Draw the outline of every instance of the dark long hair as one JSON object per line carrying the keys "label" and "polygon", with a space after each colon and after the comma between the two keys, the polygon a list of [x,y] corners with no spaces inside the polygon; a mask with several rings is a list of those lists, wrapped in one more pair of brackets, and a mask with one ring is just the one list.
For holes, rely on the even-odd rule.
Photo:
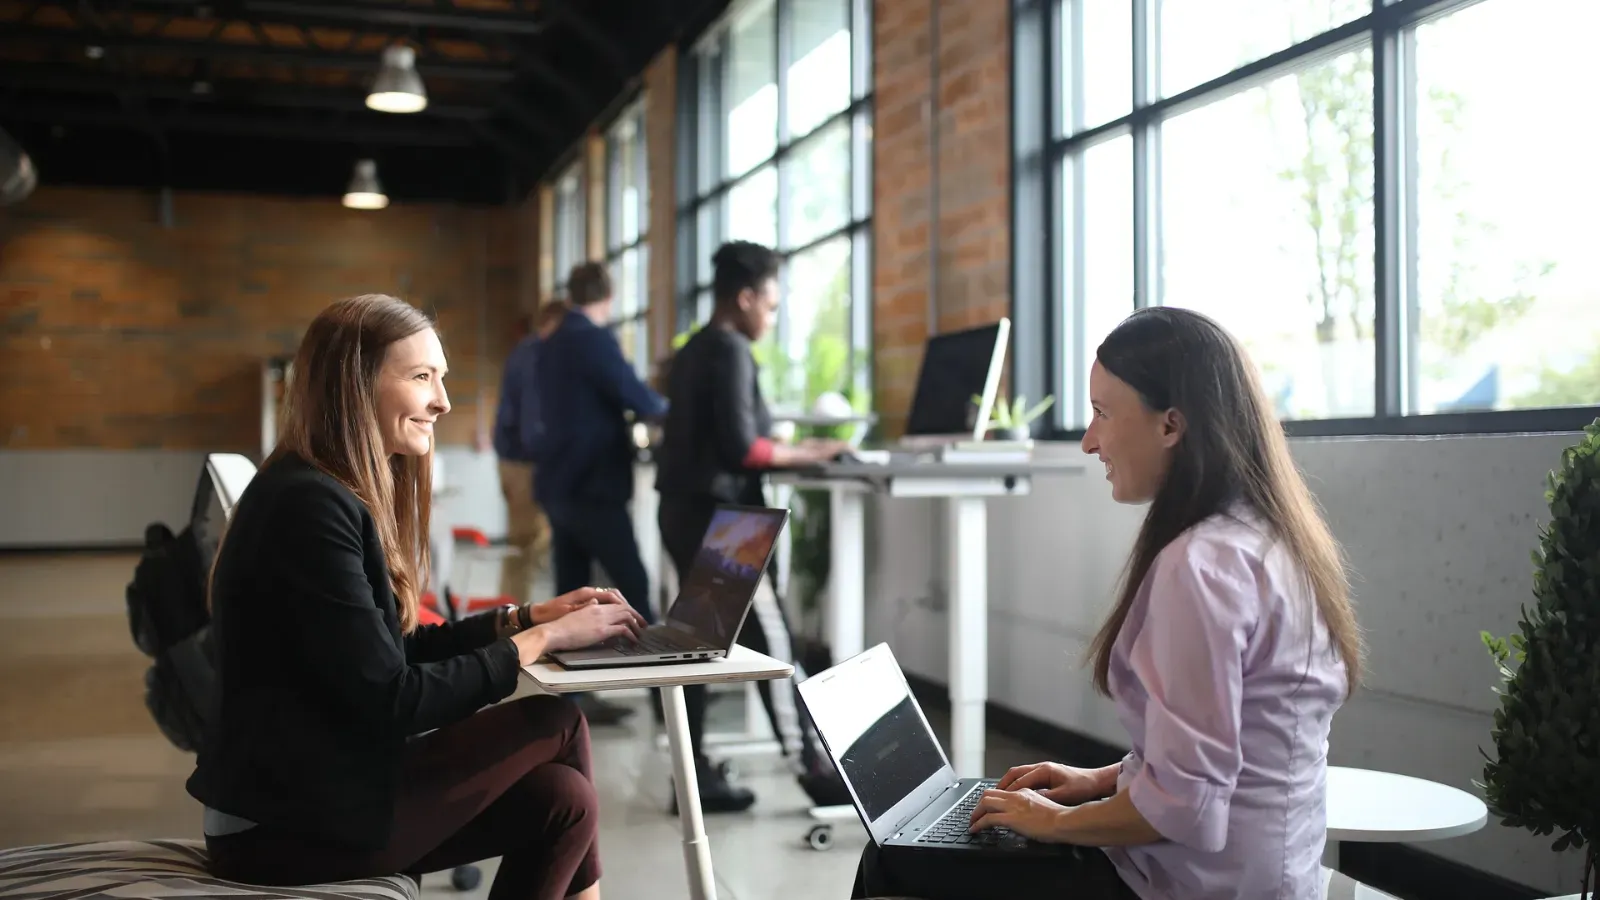
{"label": "dark long hair", "polygon": [[1148,510],[1123,574],[1118,600],[1091,644],[1096,689],[1109,696],[1108,675],[1111,651],[1139,589],[1159,553],[1189,528],[1239,502],[1264,519],[1304,572],[1333,645],[1345,665],[1348,694],[1359,684],[1364,650],[1340,550],[1290,454],[1283,429],[1268,404],[1251,361],[1234,338],[1208,316],[1179,308],[1154,307],[1140,310],[1121,323],[1100,345],[1095,356],[1104,370],[1133,388],[1149,410],[1177,410],[1187,423],[1167,473]]}

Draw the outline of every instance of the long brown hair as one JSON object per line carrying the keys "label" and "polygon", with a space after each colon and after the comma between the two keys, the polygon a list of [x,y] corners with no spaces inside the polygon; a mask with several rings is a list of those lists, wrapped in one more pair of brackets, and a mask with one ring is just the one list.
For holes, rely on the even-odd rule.
{"label": "long brown hair", "polygon": [[1124,570],[1118,600],[1091,644],[1095,688],[1107,696],[1111,651],[1137,593],[1159,553],[1189,528],[1239,502],[1264,519],[1304,572],[1333,645],[1346,668],[1347,696],[1359,685],[1364,654],[1363,639],[1353,610],[1343,556],[1290,454],[1283,429],[1266,400],[1251,362],[1234,338],[1209,317],[1180,308],[1154,307],[1140,310],[1117,326],[1098,348],[1096,356],[1103,369],[1132,387],[1151,411],[1178,410],[1187,422],[1168,472],[1150,506]]}
{"label": "long brown hair", "polygon": [[372,294],[336,300],[313,320],[299,346],[286,396],[285,415],[281,438],[263,465],[293,454],[339,481],[365,504],[375,520],[397,604],[402,630],[409,633],[417,626],[421,592],[429,580],[430,558],[427,539],[431,513],[432,448],[426,456],[389,455],[384,450],[376,408],[376,383],[389,346],[434,326],[422,311],[392,296]]}

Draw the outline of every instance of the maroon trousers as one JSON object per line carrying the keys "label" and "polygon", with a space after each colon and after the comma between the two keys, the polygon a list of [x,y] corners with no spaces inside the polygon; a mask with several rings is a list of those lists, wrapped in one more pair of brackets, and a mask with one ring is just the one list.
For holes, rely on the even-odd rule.
{"label": "maroon trousers", "polygon": [[585,719],[569,700],[537,695],[497,705],[460,722],[412,740],[407,747],[390,844],[379,851],[352,850],[261,826],[227,836],[206,838],[213,873],[228,880],[267,885],[304,885],[400,873],[417,876],[499,856],[503,857],[488,900],[559,900],[588,888],[600,878],[597,839],[598,802],[592,779],[589,735]]}

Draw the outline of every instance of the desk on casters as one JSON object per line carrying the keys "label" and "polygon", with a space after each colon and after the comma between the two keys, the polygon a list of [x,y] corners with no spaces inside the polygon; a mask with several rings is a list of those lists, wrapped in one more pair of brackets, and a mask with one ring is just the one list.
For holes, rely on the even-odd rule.
{"label": "desk on casters", "polygon": [[703,820],[682,686],[777,679],[792,676],[794,667],[736,644],[727,658],[700,663],[628,666],[611,669],[570,670],[545,660],[523,668],[523,672],[541,692],[556,694],[659,687],[662,692],[691,900],[715,900],[716,895],[711,856]]}
{"label": "desk on casters", "polygon": [[835,662],[857,655],[864,650],[865,591],[864,496],[872,492],[895,498],[941,498],[947,501],[946,555],[951,605],[948,634],[951,666],[949,685],[952,716],[951,759],[958,778],[984,776],[984,713],[987,696],[987,499],[1030,494],[1033,477],[1081,474],[1085,466],[1076,462],[1035,460],[1010,463],[831,463],[774,473],[773,482],[831,491],[831,573],[826,637]]}
{"label": "desk on casters", "polygon": [[[1082,474],[1084,465],[1074,462],[1037,459],[1025,462],[947,463],[935,461],[876,463],[838,462],[774,472],[772,482],[797,488],[827,489],[830,494],[831,577],[826,618],[826,637],[833,660],[842,661],[865,650],[865,565],[864,496],[875,493],[894,498],[945,499],[947,505],[946,556],[951,603],[948,630],[950,667],[951,739],[950,755],[957,777],[983,777],[987,694],[987,498],[1028,495],[1034,477]],[[855,817],[853,807],[813,808],[812,815],[824,821]],[[830,828],[818,825],[807,838],[815,849],[827,848]]]}

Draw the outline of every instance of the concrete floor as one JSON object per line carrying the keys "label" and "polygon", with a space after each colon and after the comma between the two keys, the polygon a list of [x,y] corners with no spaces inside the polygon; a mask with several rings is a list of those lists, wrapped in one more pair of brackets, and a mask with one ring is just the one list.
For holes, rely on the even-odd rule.
{"label": "concrete floor", "polygon": [[[138,837],[201,837],[200,808],[183,789],[194,760],[164,740],[143,706],[143,674],[149,663],[132,644],[122,596],[137,558],[126,554],[0,555],[0,846]],[[755,789],[760,801],[747,813],[708,817],[708,829],[721,900],[839,900],[848,896],[865,833],[856,819],[838,823],[834,848],[820,853],[805,846],[807,800],[774,752],[730,752],[740,780]],[[593,729],[602,810],[603,893],[608,897],[665,900],[688,897],[677,820],[668,814],[670,765],[641,692],[625,698],[641,710],[626,725]],[[712,732],[737,732],[746,724],[743,693],[725,694],[712,705]],[[1043,758],[1041,754],[991,735],[988,755],[991,771]],[[483,884],[466,896],[450,887],[447,873],[428,877],[423,889],[429,899],[486,897],[496,863],[485,862]],[[944,719],[930,710],[929,718],[945,740]]]}

